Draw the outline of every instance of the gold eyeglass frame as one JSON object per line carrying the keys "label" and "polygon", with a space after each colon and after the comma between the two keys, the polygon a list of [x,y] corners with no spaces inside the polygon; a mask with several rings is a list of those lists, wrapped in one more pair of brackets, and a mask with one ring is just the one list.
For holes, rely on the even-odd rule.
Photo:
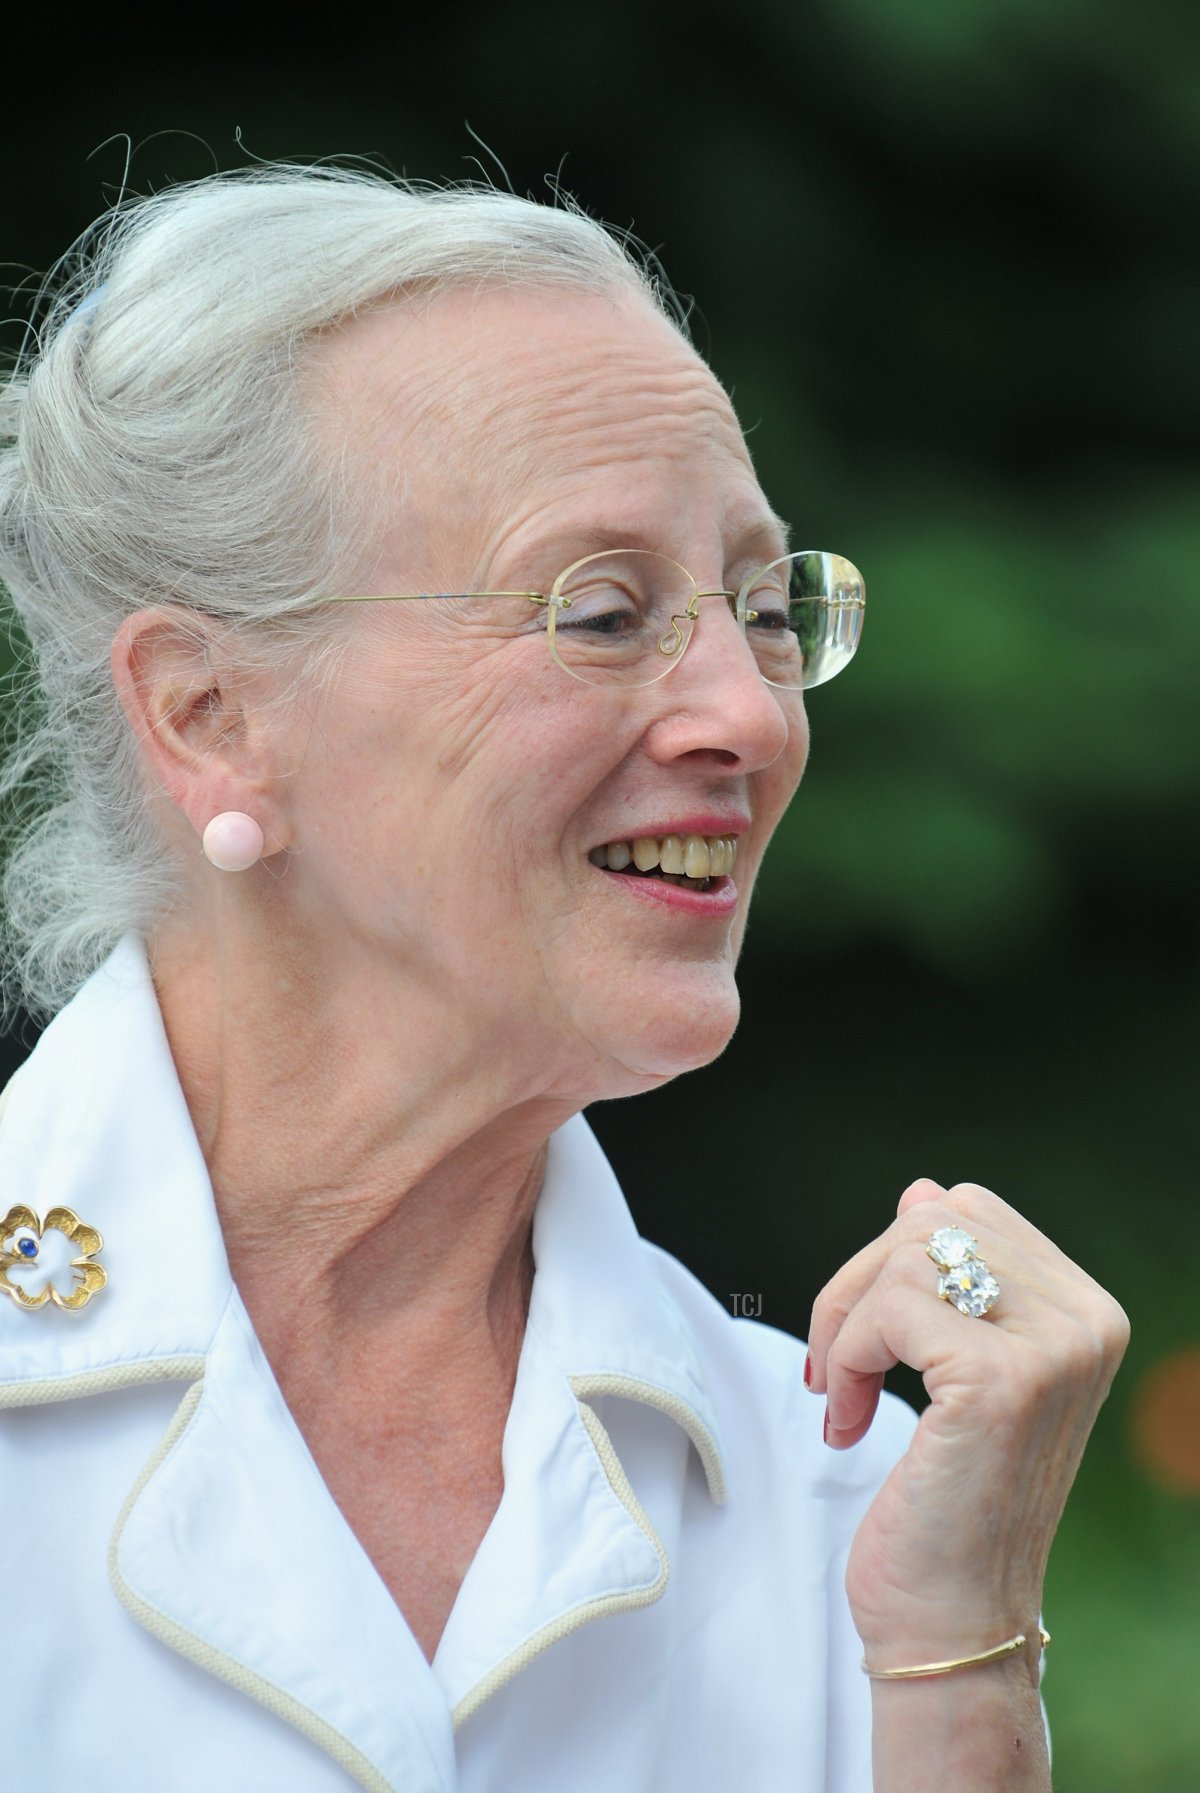
{"label": "gold eyeglass frame", "polygon": [[[410,602],[520,598],[547,610],[547,640],[552,659],[566,674],[585,684],[624,683],[630,688],[643,688],[665,677],[683,657],[694,631],[689,625],[686,635],[679,625],[686,621],[691,626],[698,618],[698,601],[705,597],[721,597],[727,601],[745,639],[747,623],[753,622],[759,613],[746,608],[747,592],[762,575],[781,563],[812,555],[844,561],[855,574],[861,596],[849,597],[814,596],[810,601],[822,603],[828,613],[865,612],[865,585],[857,568],[843,556],[820,550],[800,550],[774,558],[756,569],[736,591],[725,588],[701,588],[693,575],[680,563],[651,549],[616,548],[594,552],[573,562],[556,577],[548,594],[527,590],[375,594],[340,594],[324,601],[352,603],[406,601]],[[578,570],[593,561],[607,560],[622,554],[636,554],[662,560],[684,575],[694,589],[683,611],[671,617],[672,635],[661,636],[657,647],[667,662],[660,672],[645,680],[589,679],[569,666],[560,656],[555,645],[556,611],[571,609],[572,599],[561,594],[564,584]],[[795,685],[782,685],[759,673],[772,689],[800,691],[828,681],[846,666],[858,646],[857,637],[848,657],[821,678]]]}

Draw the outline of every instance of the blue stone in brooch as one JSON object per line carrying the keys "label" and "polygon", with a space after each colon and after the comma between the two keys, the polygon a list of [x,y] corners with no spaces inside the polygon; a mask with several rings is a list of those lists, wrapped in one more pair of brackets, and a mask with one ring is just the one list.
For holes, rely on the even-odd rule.
{"label": "blue stone in brooch", "polygon": [[29,1238],[21,1238],[17,1243],[17,1250],[25,1257],[31,1259],[37,1256],[38,1245],[36,1240]]}

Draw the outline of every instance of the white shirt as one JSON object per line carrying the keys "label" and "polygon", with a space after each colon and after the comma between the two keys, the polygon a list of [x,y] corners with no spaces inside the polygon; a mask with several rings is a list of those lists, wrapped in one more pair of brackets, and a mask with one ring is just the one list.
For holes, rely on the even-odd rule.
{"label": "white shirt", "polygon": [[532,1233],[536,1275],[503,1447],[504,1495],[463,1583],[431,1666],[327,1489],[280,1392],[231,1278],[208,1177],[170,1054],[141,940],[130,934],[51,1025],[14,1081],[0,1132],[0,1208],[67,1206],[101,1233],[109,1282],[80,1311],[24,1310],[0,1294],[0,1529],[5,1544],[0,1680],[6,1694],[2,1781],[22,1793],[347,1793],[698,1793],[740,1785],[759,1793],[869,1793],[870,1700],[842,1587],[846,1552],[860,1517],[911,1433],[910,1410],[887,1398],[866,1441],[839,1455],[822,1445],[823,1402],[804,1390],[799,1341],[728,1313],[669,1255],[639,1239],[615,1179],[581,1116],[554,1134]]}

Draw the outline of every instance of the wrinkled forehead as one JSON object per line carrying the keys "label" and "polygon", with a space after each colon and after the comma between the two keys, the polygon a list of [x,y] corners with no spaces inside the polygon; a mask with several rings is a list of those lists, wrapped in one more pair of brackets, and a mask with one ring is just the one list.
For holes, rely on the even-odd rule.
{"label": "wrinkled forehead", "polygon": [[320,408],[350,455],[371,467],[411,504],[424,486],[440,507],[458,502],[495,513],[518,507],[548,482],[562,487],[598,471],[626,468],[634,481],[640,464],[675,460],[704,468],[718,485],[724,476],[743,489],[754,482],[749,456],[731,403],[709,368],[669,322],[637,293],[604,295],[559,288],[484,288],[407,301],[361,316],[323,345],[317,370]]}

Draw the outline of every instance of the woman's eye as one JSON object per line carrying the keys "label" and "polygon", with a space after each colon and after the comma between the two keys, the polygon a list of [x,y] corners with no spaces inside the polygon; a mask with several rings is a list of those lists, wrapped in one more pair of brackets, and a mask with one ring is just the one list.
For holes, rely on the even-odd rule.
{"label": "woman's eye", "polygon": [[785,631],[792,626],[787,607],[779,602],[766,598],[762,600],[753,597],[747,604],[747,627],[762,631]]}
{"label": "woman's eye", "polygon": [[614,635],[626,632],[637,625],[637,617],[627,611],[611,610],[594,614],[582,615],[568,619],[567,626],[586,630],[591,633]]}
{"label": "woman's eye", "polygon": [[558,629],[566,628],[613,636],[635,630],[642,625],[642,612],[635,598],[626,591],[608,587],[569,594],[569,609],[560,609],[556,625]]}

